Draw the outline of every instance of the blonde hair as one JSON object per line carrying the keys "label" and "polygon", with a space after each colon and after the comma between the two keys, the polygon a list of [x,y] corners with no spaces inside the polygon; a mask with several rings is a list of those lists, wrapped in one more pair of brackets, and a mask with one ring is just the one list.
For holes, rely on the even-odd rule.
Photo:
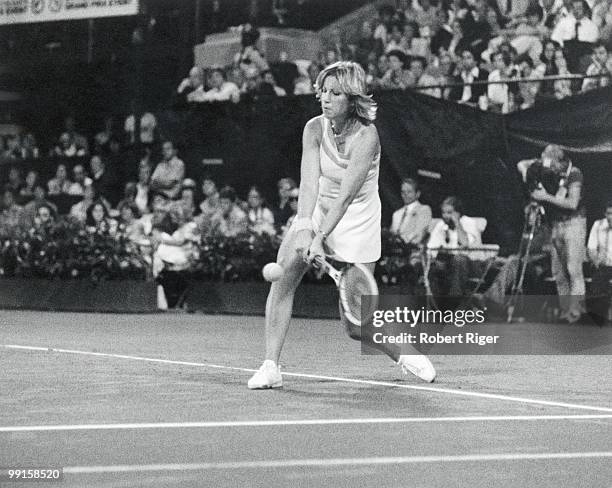
{"label": "blonde hair", "polygon": [[322,88],[326,79],[331,76],[337,79],[341,92],[347,95],[351,103],[352,111],[351,116],[358,118],[365,124],[369,124],[374,121],[376,117],[377,105],[372,96],[367,94],[366,75],[362,67],[357,63],[349,61],[340,61],[329,66],[319,73],[314,86],[317,94],[317,98],[320,98]]}

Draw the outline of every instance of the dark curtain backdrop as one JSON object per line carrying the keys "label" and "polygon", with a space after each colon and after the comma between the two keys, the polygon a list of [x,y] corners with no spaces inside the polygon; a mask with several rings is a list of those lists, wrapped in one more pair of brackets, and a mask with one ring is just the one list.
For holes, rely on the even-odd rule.
{"label": "dark curtain backdrop", "polygon": [[[600,217],[605,201],[612,197],[612,88],[606,88],[505,116],[490,113],[412,92],[386,92],[374,94],[379,106],[377,123],[383,151],[382,156],[380,186],[384,222],[389,223],[393,211],[401,206],[400,182],[403,177],[417,177],[422,185],[422,200],[432,206],[435,215],[439,215],[439,205],[444,197],[454,193],[464,200],[467,214],[486,217],[489,223],[484,236],[485,241],[499,243],[506,252],[515,250],[523,223],[522,209],[525,195],[515,166],[519,159],[537,157],[547,143],[560,143],[569,153],[573,161],[585,174],[585,195],[590,221]],[[285,175],[299,179],[302,129],[307,120],[320,113],[317,100],[311,96],[280,98],[260,98],[255,101],[242,101],[238,104],[204,104],[194,107],[157,112],[162,136],[175,140],[188,169],[188,176],[199,178],[208,173],[221,184],[232,184],[243,198],[251,184],[259,185],[270,202],[276,199],[276,181]],[[209,164],[215,160],[222,160],[222,164]]]}

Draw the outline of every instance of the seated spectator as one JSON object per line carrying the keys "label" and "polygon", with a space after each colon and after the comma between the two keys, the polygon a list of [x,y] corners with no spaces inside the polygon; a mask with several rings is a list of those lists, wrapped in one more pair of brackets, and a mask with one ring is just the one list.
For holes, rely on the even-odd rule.
{"label": "seated spectator", "polygon": [[402,51],[395,50],[390,52],[388,55],[389,63],[389,68],[380,81],[380,87],[384,89],[406,89],[415,85],[415,81],[409,71],[404,69],[406,57]]}
{"label": "seated spectator", "polygon": [[147,206],[150,212],[143,214],[140,220],[143,225],[145,234],[147,236],[152,236],[157,233],[156,229],[160,229],[170,207],[170,203],[167,197],[161,193],[150,193],[149,202]]}
{"label": "seated spectator", "polygon": [[452,36],[446,50],[458,64],[461,59],[465,50],[470,51],[470,40],[466,36],[464,32],[463,26],[460,20],[454,20],[451,24],[452,32]]}
{"label": "seated spectator", "polygon": [[37,212],[37,208],[42,205],[50,207],[53,211],[56,216],[57,214],[57,206],[51,202],[46,199],[46,193],[45,189],[42,185],[38,184],[34,186],[33,193],[33,199],[27,203],[24,207],[24,214],[25,218],[28,223],[32,223],[33,222]]}
{"label": "seated spectator", "polygon": [[87,152],[85,148],[77,146],[75,141],[68,132],[65,132],[60,135],[59,141],[52,151],[52,155],[56,156],[69,158],[72,157],[81,157],[86,156]]}
{"label": "seated spectator", "polygon": [[[526,109],[533,106],[535,103],[538,92],[540,87],[540,83],[536,81],[530,82],[524,82],[519,83],[520,109]],[[527,56],[522,58],[519,65],[521,80],[528,80],[537,79],[538,75],[534,68],[534,63],[530,57]]]}
{"label": "seated spectator", "polygon": [[183,79],[177,88],[174,105],[183,105],[189,102],[199,101],[193,98],[203,96],[205,90],[204,87],[204,70],[198,66],[193,66],[189,72],[189,76]]}
{"label": "seated spectator", "polygon": [[281,227],[281,237],[284,239],[288,231],[296,217],[297,216],[299,191],[296,187],[290,191],[289,196],[289,205],[291,209],[291,214],[285,225]]}
{"label": "seated spectator", "polygon": [[138,207],[132,202],[124,201],[118,206],[119,214],[119,224],[118,228],[119,234],[136,244],[142,244],[145,239],[144,225],[140,220],[140,213]]}
{"label": "seated spectator", "polygon": [[47,204],[41,202],[36,208],[36,213],[33,219],[31,227],[38,231],[45,231],[53,226],[57,218],[57,214],[54,208]]}
{"label": "seated spectator", "polygon": [[[583,80],[582,89],[583,92],[610,85],[611,65],[608,50],[605,44],[600,42],[601,43],[596,43],[593,49],[592,62],[587,69],[586,73],[587,77]],[[604,75],[606,76],[597,77],[597,75]],[[589,79],[588,76],[595,76]]]}
{"label": "seated spectator", "polygon": [[87,209],[86,214],[85,225],[86,229],[89,233],[93,233],[114,235],[117,231],[118,225],[117,221],[111,218],[110,218],[108,210],[105,204],[99,200],[95,200]]}
{"label": "seated spectator", "polygon": [[278,199],[277,204],[272,207],[272,210],[277,233],[281,231],[282,226],[285,226],[292,212],[291,206],[289,205],[289,201],[292,190],[297,188],[296,182],[291,178],[281,178],[277,183]]}
{"label": "seated spectator", "polygon": [[[536,77],[539,78],[550,76],[555,76],[559,74],[555,61],[555,53],[560,47],[557,43],[551,40],[546,40],[543,44],[542,54],[540,56],[540,63],[536,68]],[[541,82],[540,87],[538,91],[537,100],[549,100],[555,98],[555,82],[552,80],[546,80]]]}
{"label": "seated spectator", "polygon": [[95,188],[97,196],[106,198],[112,205],[116,205],[120,197],[119,192],[118,178],[114,171],[106,163],[104,159],[98,155],[93,155],[90,161],[90,171],[92,182],[92,186]]}
{"label": "seated spectator", "polygon": [[480,59],[482,53],[487,47],[492,35],[492,28],[489,22],[488,17],[489,6],[486,0],[473,0],[473,4],[470,9],[464,22],[465,32],[465,36],[469,41],[469,50],[474,53],[476,59]]}
{"label": "seated spectator", "polygon": [[220,209],[215,213],[211,219],[211,225],[210,234],[226,237],[234,237],[240,234],[247,232],[248,228],[248,219],[246,214],[236,203],[236,194],[234,189],[230,187],[224,187],[219,193],[219,203]]}
{"label": "seated spectator", "polygon": [[47,185],[48,187],[48,194],[53,195],[68,194],[71,187],[72,183],[68,178],[67,169],[65,164],[58,164],[56,171],[55,177],[48,181]]}
{"label": "seated spectator", "polygon": [[173,199],[178,198],[185,172],[185,166],[183,161],[177,157],[177,151],[172,141],[167,141],[163,143],[162,150],[163,158],[157,166],[152,174],[150,186],[153,191],[164,193],[168,198]]}
{"label": "seated spectator", "polygon": [[84,190],[86,186],[92,186],[93,180],[86,175],[84,166],[82,164],[78,164],[73,167],[73,180],[69,188],[67,193],[71,195],[75,195],[80,196],[84,194]]}
{"label": "seated spectator", "polygon": [[15,196],[19,195],[22,188],[23,188],[24,184],[22,177],[21,170],[13,165],[9,171],[8,177],[8,181],[4,188],[12,191]]}
{"label": "seated spectator", "polygon": [[461,55],[461,60],[458,66],[458,72],[453,79],[457,83],[464,83],[463,88],[452,88],[449,97],[453,100],[463,103],[474,105],[478,104],[479,98],[486,94],[486,84],[474,85],[469,85],[474,82],[478,82],[487,81],[489,72],[477,66],[474,54],[468,50],[464,50]]}
{"label": "seated spectator", "polygon": [[39,185],[39,176],[38,172],[34,170],[30,170],[27,174],[25,179],[25,183],[20,189],[17,198],[19,204],[24,205],[30,201],[34,198],[34,192],[35,188]]}
{"label": "seated spectator", "polygon": [[69,213],[70,217],[71,217],[84,224],[87,218],[87,211],[95,201],[102,201],[107,210],[110,209],[110,204],[98,195],[94,186],[90,185],[84,188],[83,199],[72,206]]}
{"label": "seated spectator", "polygon": [[195,202],[195,195],[196,185],[194,181],[189,179],[185,179],[182,185],[180,196],[180,203],[186,219],[189,220],[193,220],[196,213],[198,209]]}
{"label": "seated spectator", "polygon": [[401,51],[405,56],[412,55],[412,42],[415,33],[412,24],[406,24],[405,26],[394,24],[391,29],[390,35],[384,51],[387,55],[394,51]]}
{"label": "seated spectator", "polygon": [[432,35],[430,45],[431,52],[436,56],[442,53],[448,53],[450,45],[454,35],[453,29],[449,23],[449,19],[447,9],[442,8],[437,11],[437,17],[436,22],[432,25],[431,30]]}
{"label": "seated spectator", "polygon": [[6,141],[6,147],[2,150],[0,158],[0,164],[13,164],[18,162],[23,159],[22,152],[22,148],[20,144],[20,139],[18,135],[14,134],[7,136]]}
{"label": "seated spectator", "polygon": [[220,210],[219,193],[215,181],[209,176],[205,176],[202,181],[201,189],[204,198],[199,206],[200,214],[198,217],[198,224],[203,235],[209,232],[211,225],[211,218]]}
{"label": "seated spectator", "polygon": [[[260,88],[262,81],[261,77],[258,72],[252,72],[245,75],[244,83],[240,88],[240,96],[241,100],[247,100],[252,101],[257,99],[260,94]],[[267,95],[271,94],[269,91]]]}
{"label": "seated spectator", "polygon": [[249,190],[247,202],[248,204],[248,209],[247,213],[249,230],[257,234],[261,234],[265,233],[269,235],[275,235],[276,233],[273,213],[265,206],[265,202],[262,194],[259,188],[253,185]]}
{"label": "seated spectator", "polygon": [[417,180],[410,178],[402,180],[401,187],[401,194],[404,206],[393,213],[390,232],[402,240],[405,244],[417,246],[421,244],[428,231],[432,218],[432,212],[430,207],[419,202],[420,195],[419,186]]}
{"label": "seated spectator", "polygon": [[75,146],[78,154],[76,155],[85,155],[89,154],[89,148],[87,138],[76,130],[76,122],[73,116],[68,116],[65,120],[64,126],[66,132]]}
{"label": "seated spectator", "polygon": [[268,70],[262,73],[262,83],[272,88],[269,92],[275,96],[283,97],[287,95],[287,92],[282,88],[276,84],[276,81],[272,71]]}
{"label": "seated spectator", "polygon": [[501,81],[510,78],[510,60],[508,56],[501,52],[495,52],[492,57],[494,70],[489,74],[488,79],[490,83],[487,87],[487,97],[489,110],[498,113],[506,113],[510,112],[513,105],[513,95],[507,83],[498,83]]}
{"label": "seated spectator", "polygon": [[[433,275],[432,286],[435,295],[456,297],[463,296],[466,291],[471,270],[475,267],[467,250],[482,245],[481,230],[476,219],[463,215],[462,203],[457,197],[446,197],[441,206],[442,214],[442,219],[433,229],[427,247],[432,250],[432,254],[436,259],[432,266]],[[453,250],[450,252],[445,252],[444,248]]]}
{"label": "seated spectator", "polygon": [[594,43],[598,41],[599,37],[599,30],[595,23],[587,16],[588,4],[585,9],[586,2],[582,0],[572,0],[569,14],[561,18],[554,28],[551,35],[551,39],[558,43],[563,47],[565,42],[571,40],[589,43]]}
{"label": "seated spectator", "polygon": [[582,62],[582,58],[587,56],[592,52],[593,46],[599,39],[599,29],[589,17],[590,13],[590,9],[587,3],[583,0],[573,0],[571,3],[571,9],[570,14],[560,20],[553,30],[550,38],[556,41],[563,47],[567,62],[570,71],[577,73],[585,73],[587,66]]}
{"label": "seated spectator", "polygon": [[124,186],[123,196],[119,203],[118,203],[116,207],[118,212],[119,208],[127,204],[130,205],[135,204],[135,200],[137,192],[137,187],[135,182],[127,182]]}
{"label": "seated spectator", "polygon": [[[410,59],[410,73],[415,82],[415,86],[434,86],[440,83],[434,76],[424,71],[427,65],[425,58],[417,56]],[[418,90],[419,93],[438,98],[442,98],[442,90],[439,88],[430,88],[426,89]]]}
{"label": "seated spectator", "polygon": [[[436,70],[432,69],[432,71],[435,75],[438,84],[443,85],[452,83],[454,74],[456,68],[454,64],[451,56],[447,53],[442,53],[438,58],[438,65]],[[442,89],[442,98],[448,99],[450,95],[451,89],[447,87]]]}
{"label": "seated spectator", "polygon": [[516,50],[519,56],[526,54],[536,62],[543,50],[542,41],[549,37],[549,30],[542,22],[544,13],[542,7],[538,4],[531,4],[525,13],[525,17],[512,25],[512,29],[505,31],[505,35],[511,39],[511,44]]}
{"label": "seated spectator", "polygon": [[10,190],[4,190],[2,200],[2,211],[0,214],[0,230],[3,235],[11,234],[12,232],[25,224],[25,213],[23,207],[16,205],[14,193]]}
{"label": "seated spectator", "polygon": [[190,101],[197,102],[219,102],[230,101],[237,103],[240,98],[240,89],[233,83],[225,80],[225,74],[223,70],[219,68],[214,68],[209,77],[209,83],[210,89],[205,92],[193,92],[193,95],[190,99]]}
{"label": "seated spectator", "polygon": [[149,199],[151,172],[151,167],[148,161],[140,161],[138,172],[138,180],[136,184],[136,191],[135,202],[141,214],[146,214],[148,209],[147,207]]}
{"label": "seated spectator", "polygon": [[594,269],[591,287],[592,302],[591,313],[594,319],[597,323],[601,324],[608,319],[608,311],[610,307],[610,281],[612,278],[612,201],[607,203],[605,211],[605,218],[598,220],[594,222],[589,235],[587,247],[588,258]]}

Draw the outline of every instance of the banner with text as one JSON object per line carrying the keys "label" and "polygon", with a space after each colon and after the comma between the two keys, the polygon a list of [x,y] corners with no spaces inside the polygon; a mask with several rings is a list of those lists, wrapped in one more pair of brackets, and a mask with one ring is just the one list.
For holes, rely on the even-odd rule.
{"label": "banner with text", "polygon": [[139,10],[139,0],[0,0],[0,25],[55,21],[133,15],[137,14]]}

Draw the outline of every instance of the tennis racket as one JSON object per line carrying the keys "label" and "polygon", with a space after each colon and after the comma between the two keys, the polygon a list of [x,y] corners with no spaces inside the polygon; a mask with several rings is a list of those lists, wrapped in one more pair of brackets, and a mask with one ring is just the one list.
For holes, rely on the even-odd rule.
{"label": "tennis racket", "polygon": [[[317,256],[314,260],[315,266],[322,270],[333,279],[338,289],[340,298],[340,304],[345,316],[351,324],[360,327],[365,323],[371,319],[378,305],[378,297],[379,293],[377,284],[374,277],[367,267],[361,264],[350,264],[345,267],[341,271],[336,269],[323,257]],[[362,295],[369,295],[370,299],[368,300],[367,309],[362,311]]]}

